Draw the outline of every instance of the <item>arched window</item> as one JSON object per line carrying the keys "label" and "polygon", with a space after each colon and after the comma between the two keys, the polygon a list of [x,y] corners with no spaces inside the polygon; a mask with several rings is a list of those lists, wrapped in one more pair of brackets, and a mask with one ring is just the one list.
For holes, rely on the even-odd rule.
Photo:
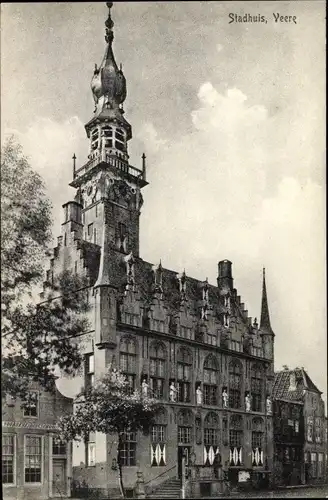
{"label": "arched window", "polygon": [[150,387],[152,392],[152,396],[158,398],[162,399],[164,396],[165,369],[166,354],[165,349],[163,345],[159,343],[153,343],[150,348]]}
{"label": "arched window", "polygon": [[252,410],[258,412],[262,411],[262,391],[263,381],[262,370],[260,366],[256,364],[252,366],[251,373],[251,383],[252,405]]}
{"label": "arched window", "polygon": [[177,377],[178,399],[179,402],[191,402],[191,384],[192,376],[191,378],[192,364],[192,354],[188,349],[184,348],[180,348],[178,352],[177,363]]}
{"label": "arched window", "polygon": [[120,348],[120,369],[125,376],[129,383],[130,388],[131,392],[135,390],[136,372],[136,340],[131,337],[125,337],[121,339]]}
{"label": "arched window", "polygon": [[168,420],[166,411],[164,408],[155,416],[155,422],[152,426],[151,431],[151,466],[166,466],[166,452],[167,430],[167,424]]}
{"label": "arched window", "polygon": [[241,408],[241,375],[242,371],[241,368],[241,364],[237,361],[231,361],[229,365],[229,404],[231,408]]}
{"label": "arched window", "polygon": [[192,442],[192,437],[193,417],[192,412],[189,410],[180,410],[178,416],[178,443],[179,445],[184,444],[191,444]]}
{"label": "arched window", "polygon": [[253,418],[252,423],[252,466],[263,466],[263,448],[264,424],[262,418]]}
{"label": "arched window", "polygon": [[243,421],[241,415],[232,415],[230,418],[229,444],[230,446],[230,466],[238,466],[242,464],[242,456],[243,434]]}
{"label": "arched window", "polygon": [[204,392],[204,404],[207,405],[215,406],[218,404],[217,397],[218,372],[217,360],[211,355],[205,359],[203,371],[204,375],[204,382],[203,386]]}
{"label": "arched window", "polygon": [[204,444],[207,445],[218,445],[219,441],[219,421],[217,415],[213,412],[211,412],[206,415],[204,422]]}

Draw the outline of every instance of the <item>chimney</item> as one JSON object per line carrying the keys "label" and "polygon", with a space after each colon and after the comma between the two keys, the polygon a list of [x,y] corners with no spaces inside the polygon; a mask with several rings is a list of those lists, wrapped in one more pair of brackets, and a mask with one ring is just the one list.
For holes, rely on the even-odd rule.
{"label": "chimney", "polygon": [[232,262],[228,260],[223,260],[218,263],[218,277],[217,279],[218,287],[227,291],[232,291],[233,289],[232,267]]}

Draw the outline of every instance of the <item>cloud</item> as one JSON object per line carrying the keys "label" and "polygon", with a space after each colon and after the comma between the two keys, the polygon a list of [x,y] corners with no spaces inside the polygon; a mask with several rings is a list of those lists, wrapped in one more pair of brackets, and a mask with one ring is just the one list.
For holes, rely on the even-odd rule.
{"label": "cloud", "polygon": [[147,148],[150,153],[156,153],[163,149],[163,148],[167,147],[167,140],[160,138],[157,131],[152,123],[147,122],[143,124],[136,134],[136,139],[141,139],[147,144]]}
{"label": "cloud", "polygon": [[[145,149],[152,148],[154,169],[151,173],[151,186],[147,191],[142,218],[142,246],[145,250],[144,257],[156,261],[162,258],[163,265],[179,271],[185,267],[187,274],[203,279],[208,275],[213,284],[217,278],[217,261],[227,258],[233,261],[237,287],[247,305],[251,316],[259,316],[262,266],[267,268],[269,297],[272,320],[276,333],[276,365],[289,364],[307,366],[317,384],[326,391],[326,381],[319,371],[326,361],[324,351],[318,354],[318,345],[326,344],[325,325],[325,241],[324,222],[325,188],[305,173],[311,171],[310,152],[302,156],[295,147],[302,132],[289,121],[288,141],[282,119],[270,116],[267,109],[259,103],[250,102],[246,95],[238,88],[230,88],[223,95],[209,82],[205,82],[198,90],[198,104],[191,113],[193,129],[191,134],[170,139],[166,137],[163,141],[171,146],[165,150],[160,148],[161,136],[150,123],[143,130],[150,129],[155,140],[154,149],[148,134]],[[309,352],[316,362],[309,361]]]}
{"label": "cloud", "polygon": [[55,237],[60,234],[60,225],[62,222],[62,204],[74,197],[75,190],[69,187],[72,177],[72,157],[74,152],[77,157],[77,167],[86,161],[87,157],[88,140],[86,138],[82,122],[76,117],[72,117],[62,122],[57,122],[48,118],[37,118],[27,127],[25,131],[7,130],[5,135],[13,134],[18,140],[22,146],[24,154],[28,157],[31,166],[35,170],[42,176],[45,181],[49,196],[52,201],[53,205],[54,229],[53,233]]}

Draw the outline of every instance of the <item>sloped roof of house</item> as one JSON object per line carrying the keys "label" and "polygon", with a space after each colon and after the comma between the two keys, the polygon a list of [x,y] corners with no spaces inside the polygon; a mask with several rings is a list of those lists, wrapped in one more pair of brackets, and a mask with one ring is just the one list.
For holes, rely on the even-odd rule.
{"label": "sloped roof of house", "polygon": [[[273,395],[272,393],[274,399],[284,399],[292,401],[302,401],[303,399],[304,392],[308,390],[316,392],[322,394],[315,385],[310,378],[306,371],[302,368],[297,368],[290,370],[287,367],[286,369],[276,372],[273,387]],[[296,389],[291,391],[290,387],[290,379],[292,374],[295,374]]]}
{"label": "sloped roof of house", "polygon": [[302,368],[300,371],[302,372],[305,388],[305,389],[316,392],[320,394],[322,394],[322,393],[313,382],[305,370]]}
{"label": "sloped roof of house", "polygon": [[290,377],[293,372],[295,373],[295,370],[281,370],[283,371],[276,372],[273,387],[272,395],[274,399],[281,399],[293,401],[303,401],[303,392],[304,388],[303,383],[300,379],[296,374],[296,390],[290,390]]}

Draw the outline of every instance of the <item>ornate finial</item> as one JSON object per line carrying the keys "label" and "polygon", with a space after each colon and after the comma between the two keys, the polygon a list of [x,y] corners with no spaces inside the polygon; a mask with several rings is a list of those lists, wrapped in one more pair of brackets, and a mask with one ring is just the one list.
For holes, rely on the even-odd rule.
{"label": "ornate finial", "polygon": [[73,179],[75,179],[76,173],[76,156],[74,152],[72,159],[73,161]]}
{"label": "ornate finial", "polygon": [[142,176],[143,180],[146,180],[146,156],[144,152],[142,155]]}
{"label": "ornate finial", "polygon": [[113,32],[114,22],[112,21],[110,9],[112,8],[113,4],[113,2],[107,2],[106,4],[109,10],[108,17],[106,21],[105,22],[106,29],[105,30],[105,39],[107,43],[111,43],[112,42],[114,37]]}

